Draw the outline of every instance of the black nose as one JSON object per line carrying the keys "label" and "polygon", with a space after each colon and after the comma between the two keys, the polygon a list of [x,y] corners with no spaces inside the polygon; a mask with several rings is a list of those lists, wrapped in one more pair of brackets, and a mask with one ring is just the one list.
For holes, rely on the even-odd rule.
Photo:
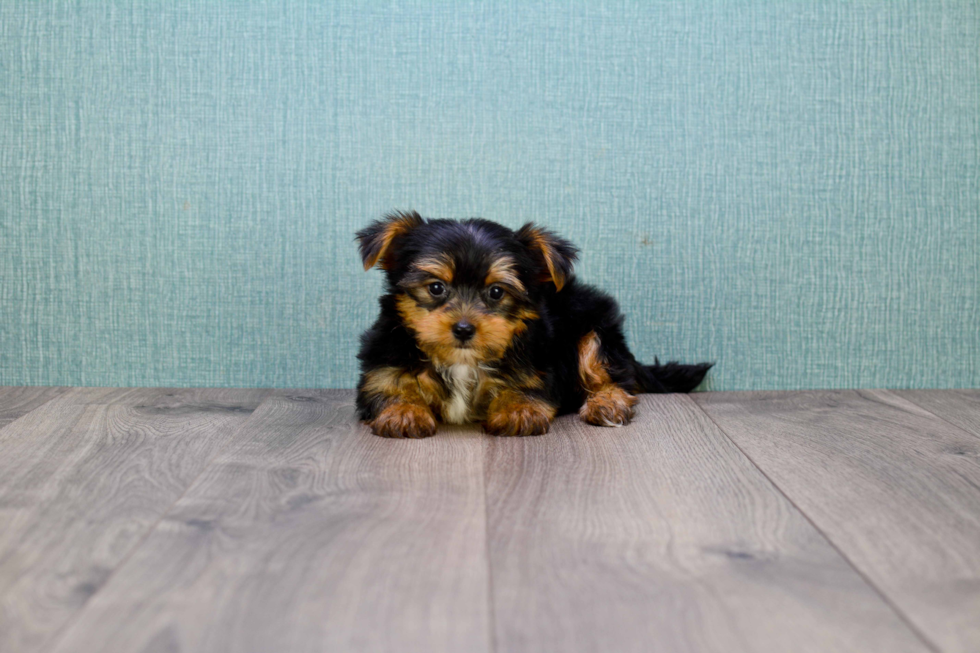
{"label": "black nose", "polygon": [[462,341],[466,341],[473,337],[476,330],[474,326],[465,320],[461,320],[452,327],[452,332],[456,338]]}

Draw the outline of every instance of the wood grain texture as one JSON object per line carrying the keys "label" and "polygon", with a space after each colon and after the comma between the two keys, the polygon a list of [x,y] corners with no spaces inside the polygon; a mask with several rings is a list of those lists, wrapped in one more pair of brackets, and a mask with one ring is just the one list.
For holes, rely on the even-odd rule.
{"label": "wood grain texture", "polygon": [[213,653],[228,651],[399,651],[489,652],[490,648],[482,437],[475,429],[448,429],[425,441],[379,439],[355,421],[352,392],[326,391],[277,395],[264,403],[240,435],[239,444],[222,455],[176,505],[129,561],[90,602],[54,650],[61,651],[194,651]]}
{"label": "wood grain texture", "polygon": [[267,391],[243,390],[123,390],[83,388],[70,390],[0,430],[0,587],[0,651],[28,652],[41,650],[46,642],[56,635],[98,589],[221,448],[225,447]]}
{"label": "wood grain texture", "polygon": [[941,418],[975,435],[980,437],[980,390],[964,389],[960,390],[916,390],[890,391],[930,411]]}
{"label": "wood grain texture", "polygon": [[965,653],[980,650],[980,440],[892,392],[882,391],[838,391],[783,393],[708,393],[695,396],[702,408],[851,561],[933,642],[944,651]]}
{"label": "wood grain texture", "polygon": [[488,529],[493,589],[497,650],[510,652],[585,651],[924,651],[928,648],[880,597],[686,396],[641,396],[636,422],[619,430],[585,426],[574,416],[559,419],[547,437],[488,439],[487,474]]}
{"label": "wood grain texture", "polygon": [[21,416],[33,410],[54,398],[65,392],[68,388],[60,387],[32,386],[27,387],[19,386],[0,386],[0,429]]}

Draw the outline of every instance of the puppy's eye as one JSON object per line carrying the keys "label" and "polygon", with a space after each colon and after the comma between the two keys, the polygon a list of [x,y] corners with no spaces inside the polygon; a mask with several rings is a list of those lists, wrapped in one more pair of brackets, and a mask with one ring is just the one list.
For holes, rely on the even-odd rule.
{"label": "puppy's eye", "polygon": [[434,282],[428,285],[428,290],[431,295],[435,297],[442,296],[446,290],[444,284],[440,282]]}
{"label": "puppy's eye", "polygon": [[491,300],[496,301],[500,300],[504,294],[504,290],[499,286],[490,286],[490,288],[488,291],[488,296]]}

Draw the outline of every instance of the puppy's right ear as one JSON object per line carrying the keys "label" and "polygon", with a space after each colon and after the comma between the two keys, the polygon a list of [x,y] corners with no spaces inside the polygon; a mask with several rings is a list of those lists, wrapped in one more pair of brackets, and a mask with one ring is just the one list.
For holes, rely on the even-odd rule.
{"label": "puppy's right ear", "polygon": [[392,244],[394,240],[424,223],[423,218],[416,212],[397,212],[389,214],[382,219],[373,223],[356,234],[360,252],[365,270],[369,270],[380,261],[385,270],[390,267],[390,261],[386,260],[392,252]]}

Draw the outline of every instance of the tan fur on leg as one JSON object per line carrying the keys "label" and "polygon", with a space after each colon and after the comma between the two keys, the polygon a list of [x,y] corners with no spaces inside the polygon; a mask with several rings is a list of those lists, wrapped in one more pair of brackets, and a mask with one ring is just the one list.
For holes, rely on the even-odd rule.
{"label": "tan fur on leg", "polygon": [[434,435],[437,426],[435,414],[430,407],[440,400],[441,387],[427,370],[416,376],[398,368],[387,367],[374,370],[367,374],[363,390],[367,394],[385,397],[385,406],[373,421],[369,423],[374,433],[382,437],[401,438],[422,438]]}
{"label": "tan fur on leg", "polygon": [[392,400],[370,424],[373,432],[378,436],[393,438],[423,438],[433,436],[436,431],[436,420],[431,410],[424,405],[396,400]]}
{"label": "tan fur on leg", "polygon": [[620,387],[613,384],[608,384],[589,396],[578,412],[580,417],[589,424],[614,427],[623,426],[629,423],[634,414],[634,406],[637,400],[635,396],[628,393]]}
{"label": "tan fur on leg", "polygon": [[556,408],[542,400],[511,390],[504,390],[490,402],[484,427],[489,434],[504,436],[517,436],[540,435],[548,432],[550,424],[556,413]]}
{"label": "tan fur on leg", "polygon": [[587,394],[586,399],[579,411],[580,417],[588,423],[601,426],[622,426],[628,424],[633,416],[636,397],[612,382],[605,363],[601,356],[600,340],[596,332],[591,332],[581,339],[578,346],[579,358],[579,374],[582,385]]}

